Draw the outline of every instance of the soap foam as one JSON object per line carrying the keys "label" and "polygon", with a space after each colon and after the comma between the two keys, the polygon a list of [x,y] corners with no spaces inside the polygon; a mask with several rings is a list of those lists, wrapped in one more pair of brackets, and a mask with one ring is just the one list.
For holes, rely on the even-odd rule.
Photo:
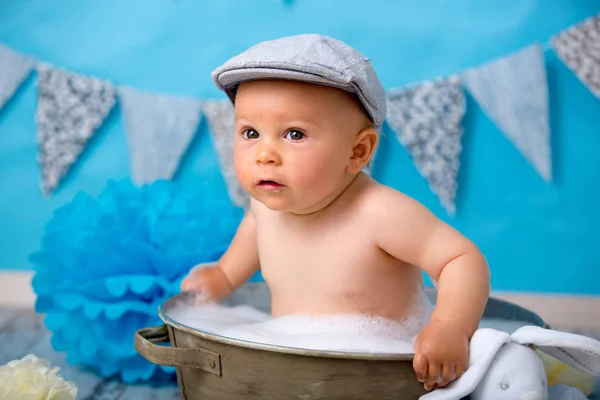
{"label": "soap foam", "polygon": [[[353,353],[369,353],[410,354],[414,353],[414,339],[429,320],[432,307],[428,301],[419,302],[410,316],[401,321],[394,321],[379,317],[358,314],[336,315],[316,315],[298,314],[273,318],[268,314],[248,305],[239,305],[231,307],[215,303],[193,305],[185,301],[179,302],[168,309],[167,316],[176,322],[196,330],[236,340],[298,349]],[[511,333],[522,326],[531,324],[526,322],[483,318],[479,328],[493,328]]]}
{"label": "soap foam", "polygon": [[200,331],[242,341],[300,349],[356,353],[375,353],[412,354],[414,350],[414,340],[416,336],[429,319],[430,308],[428,304],[419,304],[410,316],[400,321],[394,321],[379,317],[360,314],[313,315],[303,314],[289,315],[275,318],[248,305],[241,305],[230,307],[214,303],[191,305],[181,302],[168,310],[168,317],[177,322]]}

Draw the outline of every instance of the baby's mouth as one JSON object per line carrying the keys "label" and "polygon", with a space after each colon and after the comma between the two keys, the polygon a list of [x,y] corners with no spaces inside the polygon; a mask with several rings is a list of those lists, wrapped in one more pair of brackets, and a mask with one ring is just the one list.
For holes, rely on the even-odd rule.
{"label": "baby's mouth", "polygon": [[257,185],[259,187],[266,190],[275,190],[280,189],[284,187],[284,185],[272,180],[260,180]]}

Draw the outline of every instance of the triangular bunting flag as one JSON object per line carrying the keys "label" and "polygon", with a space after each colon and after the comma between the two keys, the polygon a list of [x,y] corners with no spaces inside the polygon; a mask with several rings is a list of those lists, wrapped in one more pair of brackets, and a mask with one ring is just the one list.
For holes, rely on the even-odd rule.
{"label": "triangular bunting flag", "polygon": [[203,101],[203,111],[208,121],[212,139],[220,160],[222,173],[225,180],[230,198],[235,205],[244,208],[248,208],[250,201],[250,197],[240,184],[235,174],[233,159],[233,146],[235,117],[234,109],[230,102],[218,100]]}
{"label": "triangular bunting flag", "polygon": [[504,57],[466,71],[462,76],[463,83],[487,115],[546,181],[550,181],[552,174],[550,148],[550,136],[548,102],[548,90],[543,52],[540,46],[536,44]]}
{"label": "triangular bunting flag", "polygon": [[182,157],[191,143],[201,118],[201,103],[197,100],[188,98],[154,94],[141,91],[128,87],[119,87],[118,94],[125,121],[130,150],[132,180],[139,185],[150,183],[159,179],[171,179],[178,168]]}
{"label": "triangular bunting flag", "polygon": [[57,186],[84,149],[88,141],[94,134],[115,104],[115,89],[109,82],[55,68],[47,64],[38,64],[38,101],[36,114],[37,134],[39,153],[38,158],[42,171],[42,179],[41,186],[44,194],[49,195]]}
{"label": "triangular bunting flag", "polygon": [[30,73],[33,67],[34,61],[32,58],[23,55],[7,47],[0,44],[0,111],[3,107],[14,94],[25,79]]}
{"label": "triangular bunting flag", "polygon": [[388,105],[387,122],[397,135],[398,139],[411,155],[417,168],[427,180],[432,190],[439,198],[441,203],[450,214],[455,214],[455,198],[457,190],[457,176],[460,164],[459,157],[462,149],[461,140],[463,132],[462,121],[465,111],[465,97],[457,77],[450,77],[446,79],[439,79],[403,88],[390,90],[388,94]]}
{"label": "triangular bunting flag", "polygon": [[600,98],[600,14],[599,14],[552,37],[551,42],[552,46],[557,54],[561,59],[574,73],[596,96]]}

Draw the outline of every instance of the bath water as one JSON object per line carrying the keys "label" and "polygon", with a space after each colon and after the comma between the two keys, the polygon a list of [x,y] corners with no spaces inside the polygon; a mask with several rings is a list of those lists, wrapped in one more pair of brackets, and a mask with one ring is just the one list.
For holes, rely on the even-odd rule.
{"label": "bath water", "polygon": [[[291,348],[356,353],[378,353],[409,354],[414,352],[414,340],[429,318],[431,307],[427,303],[410,317],[400,321],[394,321],[382,318],[359,314],[337,315],[310,315],[300,314],[271,318],[270,315],[248,305],[239,305],[231,307],[214,303],[194,305],[181,301],[169,309],[167,316],[176,322],[197,330],[216,335],[243,341]],[[483,319],[479,327],[488,327],[511,332],[528,323],[517,321],[508,321],[497,319]]]}

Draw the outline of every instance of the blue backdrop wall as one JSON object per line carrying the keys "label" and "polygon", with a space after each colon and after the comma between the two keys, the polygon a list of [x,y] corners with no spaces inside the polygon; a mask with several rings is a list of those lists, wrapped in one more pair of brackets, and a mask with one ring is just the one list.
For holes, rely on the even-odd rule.
{"label": "blue backdrop wall", "polygon": [[[540,0],[507,0],[503,2],[475,0],[424,0],[419,2],[322,0],[223,0],[213,1],[169,0],[106,0],[102,2],[78,2],[67,0],[0,0],[0,42],[52,64],[151,91],[197,97],[224,98],[208,77],[214,67],[256,42],[285,35],[314,32],[332,35],[349,43],[370,57],[387,89],[458,72],[515,50],[534,41],[544,42],[553,34],[600,11],[598,1]],[[390,130],[386,131],[374,174],[379,180],[413,196],[476,242],[484,251],[491,265],[493,289],[600,294],[600,163],[597,156],[600,145],[600,103],[551,52],[547,50],[555,182],[547,185],[469,98],[457,202],[458,214],[450,219]],[[0,115],[0,268],[29,270],[26,256],[37,247],[45,224],[56,207],[70,200],[79,189],[94,195],[102,190],[107,180],[129,177],[128,153],[123,121],[118,109],[114,110],[79,163],[52,198],[44,199],[39,190],[34,119],[36,96],[35,80],[33,74]],[[204,122],[176,179],[190,185],[202,180],[211,182],[215,196],[227,196],[214,151]]]}

